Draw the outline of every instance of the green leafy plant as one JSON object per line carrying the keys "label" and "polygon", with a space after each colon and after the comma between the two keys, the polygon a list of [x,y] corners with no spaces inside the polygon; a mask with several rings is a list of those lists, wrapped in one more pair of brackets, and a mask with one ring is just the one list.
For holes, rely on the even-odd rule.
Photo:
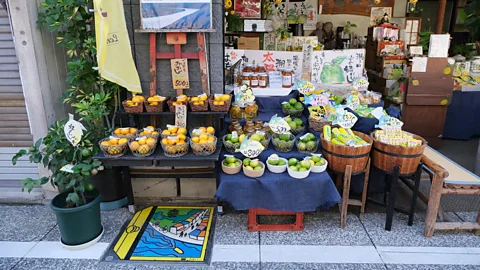
{"label": "green leafy plant", "polygon": [[475,43],[476,49],[478,54],[480,54],[480,0],[471,0],[462,10],[459,15],[464,24],[465,29],[469,31],[471,40]]}
{"label": "green leafy plant", "polygon": [[418,44],[420,46],[422,46],[424,56],[428,54],[430,39],[430,35],[431,37],[432,32],[420,32],[419,34],[420,38]]}
{"label": "green leafy plant", "polygon": [[469,58],[473,50],[472,46],[465,44],[457,44],[453,46],[452,52],[453,56],[460,54],[461,55],[467,58]]}
{"label": "green leafy plant", "polygon": [[[66,207],[77,207],[88,203],[88,199],[85,193],[93,190],[93,186],[88,179],[93,175],[96,174],[101,167],[102,163],[92,157],[99,145],[92,142],[92,133],[86,132],[78,145],[74,147],[65,136],[64,127],[68,120],[58,121],[50,127],[46,136],[38,141],[27,150],[21,150],[12,158],[12,162],[15,166],[19,158],[27,156],[31,163],[41,164],[51,172],[50,176],[38,179],[26,178],[20,182],[23,184],[22,192],[26,189],[30,192],[34,188],[50,182],[54,187],[58,187],[60,191],[70,191],[66,199]],[[72,172],[68,172],[61,170],[67,164],[73,164]]]}
{"label": "green leafy plant", "polygon": [[239,32],[243,31],[244,26],[244,22],[239,15],[232,10],[230,11],[228,11],[224,14],[226,14],[227,27],[227,31],[232,32]]}
{"label": "green leafy plant", "polygon": [[346,25],[344,27],[344,33],[349,34],[350,34],[352,30],[351,29],[351,28],[355,28],[358,26],[355,24],[353,24],[349,21],[347,21]]}

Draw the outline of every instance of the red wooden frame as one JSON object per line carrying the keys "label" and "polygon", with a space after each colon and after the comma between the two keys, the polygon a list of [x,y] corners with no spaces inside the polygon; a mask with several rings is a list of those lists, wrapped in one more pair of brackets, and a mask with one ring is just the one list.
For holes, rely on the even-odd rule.
{"label": "red wooden frame", "polygon": [[[303,230],[304,226],[303,217],[304,219],[304,213],[300,212],[285,212],[271,211],[266,209],[260,208],[250,208],[248,214],[248,229],[250,232],[267,231],[299,231]],[[291,216],[292,215],[296,216],[296,221],[292,224],[259,224],[257,221],[257,217],[260,215],[287,215]]]}

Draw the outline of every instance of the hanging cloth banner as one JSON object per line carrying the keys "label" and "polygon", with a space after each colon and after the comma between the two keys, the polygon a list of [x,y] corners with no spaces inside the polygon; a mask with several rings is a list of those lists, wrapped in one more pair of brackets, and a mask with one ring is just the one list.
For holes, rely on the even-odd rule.
{"label": "hanging cloth banner", "polygon": [[123,87],[133,93],[142,93],[139,76],[132,57],[131,48],[124,15],[123,0],[94,0],[95,18],[95,25],[97,52],[98,70],[102,77]]}

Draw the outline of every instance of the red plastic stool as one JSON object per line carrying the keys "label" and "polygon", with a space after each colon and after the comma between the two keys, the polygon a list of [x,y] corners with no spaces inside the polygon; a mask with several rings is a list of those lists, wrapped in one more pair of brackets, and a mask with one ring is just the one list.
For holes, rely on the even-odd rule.
{"label": "red plastic stool", "polygon": [[[271,211],[266,209],[260,208],[250,208],[248,214],[248,229],[250,232],[267,231],[299,231],[303,230],[304,226],[303,218],[305,213],[301,212],[285,212]],[[277,215],[288,216],[295,215],[297,220],[292,224],[259,224],[257,221],[257,217],[261,215]]]}

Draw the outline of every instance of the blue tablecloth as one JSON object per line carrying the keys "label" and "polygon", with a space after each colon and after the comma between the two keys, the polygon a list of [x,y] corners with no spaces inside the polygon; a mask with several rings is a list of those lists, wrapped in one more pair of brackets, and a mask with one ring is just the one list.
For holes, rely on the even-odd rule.
{"label": "blue tablecloth", "polygon": [[446,120],[443,134],[443,138],[453,139],[468,140],[475,136],[480,136],[480,92],[467,92],[455,91],[452,97],[452,101],[448,108]]}

